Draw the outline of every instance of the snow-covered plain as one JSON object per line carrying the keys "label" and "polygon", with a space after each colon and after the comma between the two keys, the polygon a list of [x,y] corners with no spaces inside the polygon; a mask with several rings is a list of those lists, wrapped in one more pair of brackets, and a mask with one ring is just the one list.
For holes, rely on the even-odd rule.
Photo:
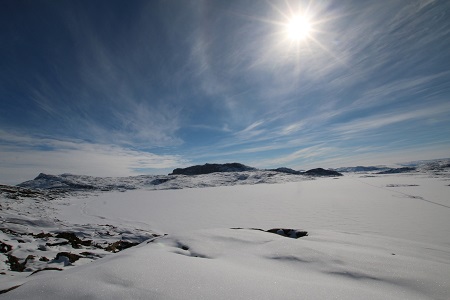
{"label": "snow-covered plain", "polygon": [[[1,299],[450,299],[450,179],[448,172],[439,175],[423,172],[383,175],[352,173],[343,177],[314,179],[301,176],[258,174],[260,180],[243,185],[236,179],[247,180],[255,175],[239,173],[188,177],[183,176],[165,183],[174,185],[179,180],[187,187],[207,186],[202,188],[167,189],[142,184],[136,190],[80,193],[42,202],[35,200],[11,202],[9,212],[3,211],[2,224],[17,231],[52,232],[64,230],[74,232],[83,239],[111,241],[113,235],[129,241],[144,241],[140,245],[107,256],[102,249],[94,248],[88,251],[104,256],[98,260],[83,258],[72,264],[56,260],[48,262],[46,266],[57,265],[64,271],[46,271],[18,276],[9,271],[0,277],[2,289],[25,283],[19,287],[1,295]],[[6,243],[16,247],[15,256],[38,255],[39,239],[31,239],[22,243],[2,233]],[[289,228],[305,230],[309,235],[295,239],[267,232],[271,228]],[[46,251],[74,251],[63,246],[48,246]],[[46,207],[33,216],[33,208]],[[230,178],[229,182],[230,186],[220,186]]]}

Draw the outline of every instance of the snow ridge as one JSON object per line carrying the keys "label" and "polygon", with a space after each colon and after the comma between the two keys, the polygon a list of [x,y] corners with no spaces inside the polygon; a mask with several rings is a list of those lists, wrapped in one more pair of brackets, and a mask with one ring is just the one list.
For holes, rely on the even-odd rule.
{"label": "snow ridge", "polygon": [[288,182],[311,179],[310,177],[294,174],[272,171],[265,171],[258,170],[254,171],[229,172],[194,175],[145,175],[125,177],[95,177],[91,176],[67,174],[57,175],[40,174],[35,179],[21,183],[18,187],[33,189],[50,190],[62,192],[91,191],[121,191],[139,189],[159,190],[166,189],[177,189],[236,185],[251,184]]}

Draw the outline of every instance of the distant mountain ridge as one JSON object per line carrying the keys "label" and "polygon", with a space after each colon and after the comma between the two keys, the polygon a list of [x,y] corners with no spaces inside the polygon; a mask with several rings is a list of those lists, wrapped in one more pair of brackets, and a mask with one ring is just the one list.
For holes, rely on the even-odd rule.
{"label": "distant mountain ridge", "polygon": [[185,168],[178,168],[174,169],[170,175],[197,175],[214,173],[219,172],[221,173],[226,172],[234,172],[253,171],[257,169],[252,167],[251,167],[238,163],[213,164],[212,164],[207,163],[203,165],[198,165],[192,166]]}
{"label": "distant mountain ridge", "polygon": [[340,172],[365,172],[380,171],[390,169],[384,166],[357,166],[355,167],[344,167],[336,168],[333,170]]}
{"label": "distant mountain ridge", "polygon": [[438,160],[431,160],[399,168],[390,168],[382,166],[362,166],[331,169],[316,168],[305,171],[299,171],[284,167],[273,169],[261,170],[238,163],[214,164],[207,164],[175,169],[170,175],[144,175],[124,177],[99,177],[69,174],[53,175],[41,173],[34,179],[16,185],[24,188],[54,191],[58,193],[84,191],[111,191],[116,190],[123,191],[143,188],[152,190],[223,186],[233,185],[286,182],[301,180],[301,178],[325,176],[335,177],[343,175],[339,172],[369,172],[373,174],[392,174],[408,172],[425,172],[437,175],[450,174],[450,159],[440,159]]}
{"label": "distant mountain ridge", "polygon": [[32,180],[26,181],[16,186],[30,189],[47,190],[58,193],[86,191],[123,191],[143,188],[152,190],[192,188],[201,187],[225,186],[232,185],[286,182],[295,181],[317,176],[342,176],[342,174],[332,170],[327,170],[320,168],[310,170],[305,172],[297,171],[287,168],[281,168],[270,170],[261,170],[238,163],[228,163],[224,164],[209,164],[193,166],[185,168],[178,168],[168,175],[145,175],[122,177],[99,177],[69,174],[53,175],[41,173]]}
{"label": "distant mountain ridge", "polygon": [[275,183],[307,180],[307,177],[302,175],[295,175],[263,170],[251,170],[253,171],[231,172],[218,172],[188,176],[184,175],[144,175],[124,177],[97,177],[81,175],[64,174],[60,175],[39,174],[35,179],[26,181],[16,186],[34,190],[46,190],[56,194],[78,192],[113,191],[124,191],[137,189],[158,190],[223,186],[240,185],[248,185],[264,183]]}
{"label": "distant mountain ridge", "polygon": [[[238,163],[212,164],[207,163],[203,165],[198,165],[192,166],[185,168],[180,168],[174,169],[170,175],[197,175],[208,174],[212,173],[241,172],[256,171],[256,168],[251,167]],[[309,170],[305,172],[298,171],[288,168],[284,167],[280,167],[280,168],[264,170],[262,171],[269,171],[282,173],[296,175],[321,176],[342,176],[342,174],[334,170],[326,170],[322,168],[317,168]]]}
{"label": "distant mountain ridge", "polygon": [[403,167],[399,168],[393,168],[386,170],[375,173],[377,174],[389,174],[406,173],[416,171],[416,168],[414,167]]}
{"label": "distant mountain ridge", "polygon": [[336,171],[341,172],[373,172],[377,174],[388,174],[405,173],[417,171],[434,172],[439,172],[446,171],[450,169],[450,158],[442,158],[444,159],[423,160],[405,163],[397,164],[401,167],[374,166],[367,166],[345,167],[335,168]]}

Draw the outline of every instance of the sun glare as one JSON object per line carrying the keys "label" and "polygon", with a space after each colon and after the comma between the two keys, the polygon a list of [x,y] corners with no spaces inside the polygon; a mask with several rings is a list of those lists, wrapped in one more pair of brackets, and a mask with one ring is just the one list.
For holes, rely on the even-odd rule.
{"label": "sun glare", "polygon": [[291,40],[300,41],[305,39],[308,38],[311,31],[311,25],[310,23],[305,17],[301,16],[295,16],[290,19],[286,26],[286,29],[288,36]]}

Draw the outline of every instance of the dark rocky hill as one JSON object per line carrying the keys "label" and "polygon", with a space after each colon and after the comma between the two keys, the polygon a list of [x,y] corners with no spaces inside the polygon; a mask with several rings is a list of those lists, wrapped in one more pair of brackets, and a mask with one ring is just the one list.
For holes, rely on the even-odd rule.
{"label": "dark rocky hill", "polygon": [[234,172],[253,171],[257,169],[238,163],[213,164],[207,164],[201,165],[197,165],[185,168],[180,168],[174,169],[170,175],[197,175],[214,173],[219,172]]}
{"label": "dark rocky hill", "polygon": [[299,171],[297,171],[289,168],[283,167],[279,167],[281,168],[271,169],[268,171],[273,171],[283,173],[298,175],[300,175],[303,173]]}
{"label": "dark rocky hill", "polygon": [[322,168],[314,168],[316,169],[312,169],[305,172],[303,174],[311,176],[343,176],[342,174],[336,171],[332,170],[326,170]]}

